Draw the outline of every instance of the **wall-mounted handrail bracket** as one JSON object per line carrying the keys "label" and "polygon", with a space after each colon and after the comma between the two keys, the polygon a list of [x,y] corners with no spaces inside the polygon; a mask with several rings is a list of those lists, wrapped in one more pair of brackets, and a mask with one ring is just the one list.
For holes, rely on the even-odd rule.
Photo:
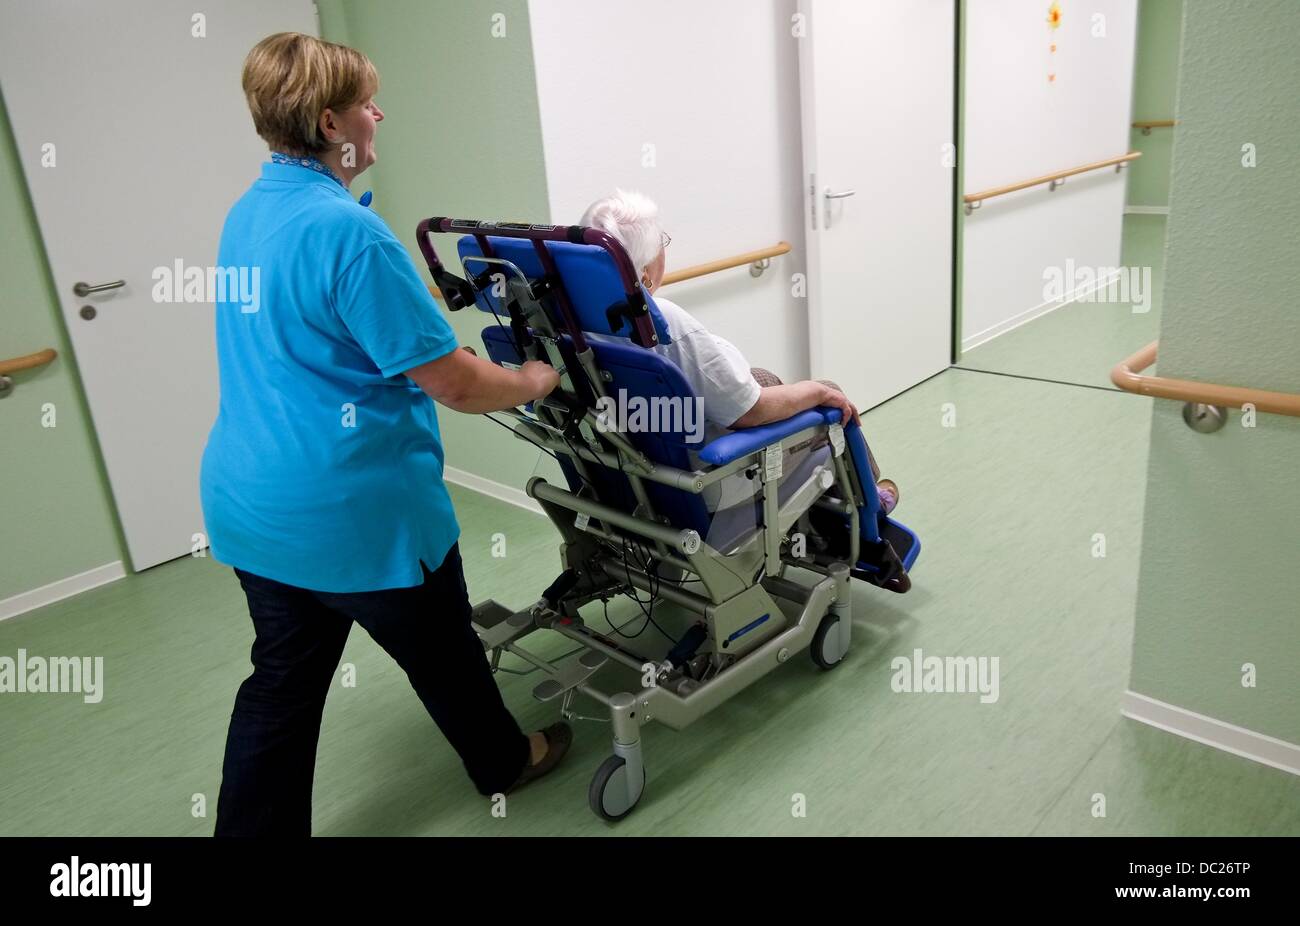
{"label": "wall-mounted handrail bracket", "polygon": [[57,352],[51,348],[31,354],[0,361],[0,398],[4,398],[11,394],[15,387],[11,374],[47,365],[57,357]]}
{"label": "wall-mounted handrail bracket", "polygon": [[1212,433],[1221,429],[1227,421],[1227,411],[1223,407],[1210,404],[1188,402],[1183,405],[1183,418],[1188,427],[1200,433]]}
{"label": "wall-mounted handrail bracket", "polygon": [[1184,419],[1194,429],[1207,433],[1218,429],[1227,415],[1222,409],[1250,407],[1257,411],[1300,417],[1300,394],[1279,392],[1164,377],[1141,373],[1156,361],[1159,341],[1153,341],[1112,368],[1111,381],[1121,389],[1141,395],[1179,400],[1192,407],[1184,409]]}
{"label": "wall-mounted handrail bracket", "polygon": [[1143,136],[1151,136],[1153,128],[1164,128],[1173,127],[1179,124],[1179,120],[1167,119],[1169,120],[1145,120],[1135,121],[1131,123],[1133,128],[1138,128]]}

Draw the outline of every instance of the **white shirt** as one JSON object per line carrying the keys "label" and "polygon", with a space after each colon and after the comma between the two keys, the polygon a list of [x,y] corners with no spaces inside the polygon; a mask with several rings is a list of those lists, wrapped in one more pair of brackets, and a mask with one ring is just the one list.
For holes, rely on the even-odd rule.
{"label": "white shirt", "polygon": [[[729,432],[728,427],[750,410],[759,399],[761,388],[752,376],[749,363],[739,349],[722,337],[712,334],[696,319],[677,304],[656,295],[654,300],[664,319],[671,343],[656,345],[653,349],[675,363],[703,402],[704,438],[699,447]],[[729,506],[751,499],[759,483],[737,473],[706,489],[703,497],[710,511]],[[701,464],[693,451],[690,460],[698,468]]]}
{"label": "white shirt", "polygon": [[750,365],[739,349],[722,337],[712,334],[695,318],[675,303],[661,297],[655,297],[655,301],[664,319],[671,343],[657,345],[652,349],[674,362],[703,401],[705,420],[714,433],[706,433],[706,442],[726,433],[730,425],[751,409],[758,400],[761,388],[752,376]]}

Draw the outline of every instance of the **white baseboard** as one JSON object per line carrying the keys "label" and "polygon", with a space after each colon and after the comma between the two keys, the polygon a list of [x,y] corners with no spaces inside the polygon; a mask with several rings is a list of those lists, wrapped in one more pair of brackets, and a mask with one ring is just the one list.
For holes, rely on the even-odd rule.
{"label": "white baseboard", "polygon": [[0,600],[0,620],[4,620],[73,596],[124,577],[126,573],[122,561],[114,561],[76,575]]}
{"label": "white baseboard", "polygon": [[1177,735],[1300,776],[1300,746],[1210,717],[1127,690],[1120,710],[1124,716]]}
{"label": "white baseboard", "polygon": [[1106,288],[1118,280],[1123,268],[1118,268],[1115,272],[1109,275],[1103,280],[1096,281],[1093,286],[1081,288],[1072,292],[1062,299],[1044,302],[963,339],[961,346],[963,352],[981,345],[1020,326],[1060,308],[1080,300],[1093,293]]}
{"label": "white baseboard", "polygon": [[1155,215],[1168,216],[1171,209],[1167,206],[1152,206],[1130,205],[1125,207],[1124,214],[1129,215]]}
{"label": "white baseboard", "polygon": [[493,481],[472,473],[452,467],[444,467],[444,479],[448,482],[473,490],[545,517],[545,513],[538,502],[529,496],[522,490]]}

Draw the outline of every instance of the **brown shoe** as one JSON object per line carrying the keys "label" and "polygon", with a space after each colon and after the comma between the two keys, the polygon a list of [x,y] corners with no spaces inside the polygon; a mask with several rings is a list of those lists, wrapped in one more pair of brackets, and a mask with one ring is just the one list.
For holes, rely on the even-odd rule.
{"label": "brown shoe", "polygon": [[901,594],[905,594],[911,589],[912,585],[910,577],[906,572],[903,572],[887,582],[882,586],[888,590]]}
{"label": "brown shoe", "polygon": [[560,721],[541,730],[547,742],[547,751],[539,762],[525,765],[519,777],[506,793],[513,793],[530,782],[542,777],[556,767],[567,752],[573,740],[573,730],[567,722]]}

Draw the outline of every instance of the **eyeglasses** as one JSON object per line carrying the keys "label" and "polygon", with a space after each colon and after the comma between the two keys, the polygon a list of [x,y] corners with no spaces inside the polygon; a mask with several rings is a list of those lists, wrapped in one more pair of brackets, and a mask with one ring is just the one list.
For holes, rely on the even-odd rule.
{"label": "eyeglasses", "polygon": [[661,232],[661,247],[665,249],[671,242],[671,238],[667,233]]}

